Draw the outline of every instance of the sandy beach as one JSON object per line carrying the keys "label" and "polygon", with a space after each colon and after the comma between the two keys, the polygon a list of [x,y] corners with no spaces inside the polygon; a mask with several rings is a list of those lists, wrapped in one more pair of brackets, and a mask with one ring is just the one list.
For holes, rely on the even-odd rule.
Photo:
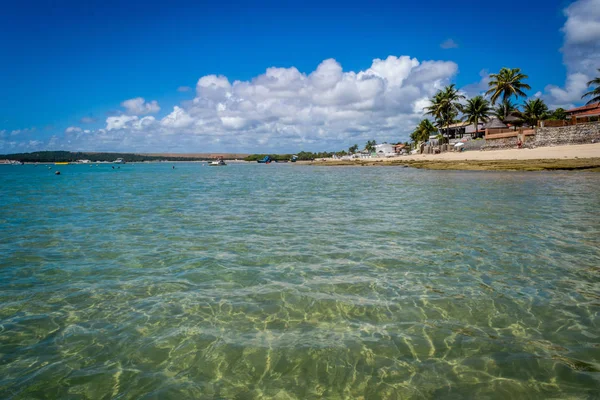
{"label": "sandy beach", "polygon": [[325,159],[306,163],[313,165],[325,165],[338,166],[349,165],[372,166],[406,166],[429,169],[470,170],[587,170],[600,171],[600,143],[593,144],[571,145],[548,147],[481,151],[450,152],[439,154],[428,154],[382,158],[347,160]]}

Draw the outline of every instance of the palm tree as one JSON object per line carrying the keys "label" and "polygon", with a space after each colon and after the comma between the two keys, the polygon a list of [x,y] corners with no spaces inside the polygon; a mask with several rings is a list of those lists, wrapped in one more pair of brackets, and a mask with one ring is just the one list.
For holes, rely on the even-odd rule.
{"label": "palm tree", "polygon": [[411,134],[411,139],[416,143],[426,141],[428,140],[429,136],[437,130],[434,126],[429,119],[422,119],[416,128]]}
{"label": "palm tree", "polygon": [[459,93],[454,84],[452,84],[437,92],[431,100],[431,105],[426,108],[426,114],[434,117],[438,126],[442,127],[446,126],[446,133],[449,134],[449,125],[454,122],[454,121],[463,108],[462,104],[459,102],[466,97]]}
{"label": "palm tree", "polygon": [[[600,76],[590,80],[587,84],[588,86],[595,85],[596,87],[583,95],[582,99],[586,97],[593,97],[585,104],[587,105],[598,102],[600,102]],[[600,68],[599,67],[598,72],[600,72]]]}
{"label": "palm tree", "polygon": [[493,111],[493,115],[501,120],[503,120],[507,117],[514,112],[518,111],[517,107],[507,99],[508,100],[504,100],[498,105],[496,107]]}
{"label": "palm tree", "polygon": [[475,126],[475,133],[477,134],[478,129],[479,121],[487,121],[492,110],[488,101],[481,96],[477,96],[473,98],[468,100],[466,105],[463,111],[465,115],[465,121]]}
{"label": "palm tree", "polygon": [[375,148],[376,144],[377,144],[375,140],[371,140],[367,141],[365,148],[369,153],[373,152],[373,151]]}
{"label": "palm tree", "polygon": [[532,89],[529,85],[521,82],[529,77],[521,72],[520,68],[516,68],[512,69],[503,67],[498,74],[491,74],[489,85],[490,89],[486,93],[486,95],[491,94],[491,101],[494,105],[501,95],[503,100],[507,100],[514,95],[517,97],[527,97],[527,96],[523,89]]}
{"label": "palm tree", "polygon": [[548,108],[544,101],[538,98],[536,99],[527,101],[523,107],[523,111],[521,114],[522,118],[531,126],[535,126],[541,120],[545,119],[548,115]]}

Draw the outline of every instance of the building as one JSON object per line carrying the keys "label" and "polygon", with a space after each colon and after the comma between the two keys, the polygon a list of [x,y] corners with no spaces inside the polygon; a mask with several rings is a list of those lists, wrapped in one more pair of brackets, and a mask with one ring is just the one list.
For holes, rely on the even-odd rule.
{"label": "building", "polygon": [[468,135],[471,137],[475,137],[478,131],[482,136],[484,122],[480,121],[476,130],[475,125],[468,122],[461,122],[449,125],[448,129],[445,127],[440,128],[440,132],[442,132],[445,137],[451,138],[461,138],[466,135]]}
{"label": "building", "polygon": [[597,121],[600,119],[600,102],[579,107],[575,108],[565,111],[572,124],[577,124],[577,123]]}
{"label": "building", "polygon": [[374,146],[374,152],[375,152],[377,156],[391,156],[396,154],[394,146],[394,145],[389,144],[386,143],[382,144],[378,144]]}
{"label": "building", "polygon": [[399,143],[395,145],[393,145],[394,151],[397,155],[398,154],[406,153],[407,149],[405,144]]}

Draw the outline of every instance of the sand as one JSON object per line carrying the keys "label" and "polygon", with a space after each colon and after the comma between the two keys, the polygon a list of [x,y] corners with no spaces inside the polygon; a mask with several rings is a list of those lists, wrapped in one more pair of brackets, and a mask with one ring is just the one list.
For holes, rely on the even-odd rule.
{"label": "sand", "polygon": [[319,160],[308,164],[317,165],[334,165],[338,166],[347,165],[376,166],[406,166],[430,169],[485,170],[589,170],[600,171],[600,143],[594,144],[572,145],[548,147],[483,151],[450,152],[439,154],[401,156],[389,158],[381,158],[350,160],[337,160],[333,159]]}

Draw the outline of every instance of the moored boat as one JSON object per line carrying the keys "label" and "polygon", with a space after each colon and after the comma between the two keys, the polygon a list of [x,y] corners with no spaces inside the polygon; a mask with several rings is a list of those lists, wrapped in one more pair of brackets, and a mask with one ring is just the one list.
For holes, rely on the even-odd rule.
{"label": "moored boat", "polygon": [[208,165],[211,166],[224,166],[228,165],[224,162],[223,158],[219,158],[218,160],[210,162]]}

